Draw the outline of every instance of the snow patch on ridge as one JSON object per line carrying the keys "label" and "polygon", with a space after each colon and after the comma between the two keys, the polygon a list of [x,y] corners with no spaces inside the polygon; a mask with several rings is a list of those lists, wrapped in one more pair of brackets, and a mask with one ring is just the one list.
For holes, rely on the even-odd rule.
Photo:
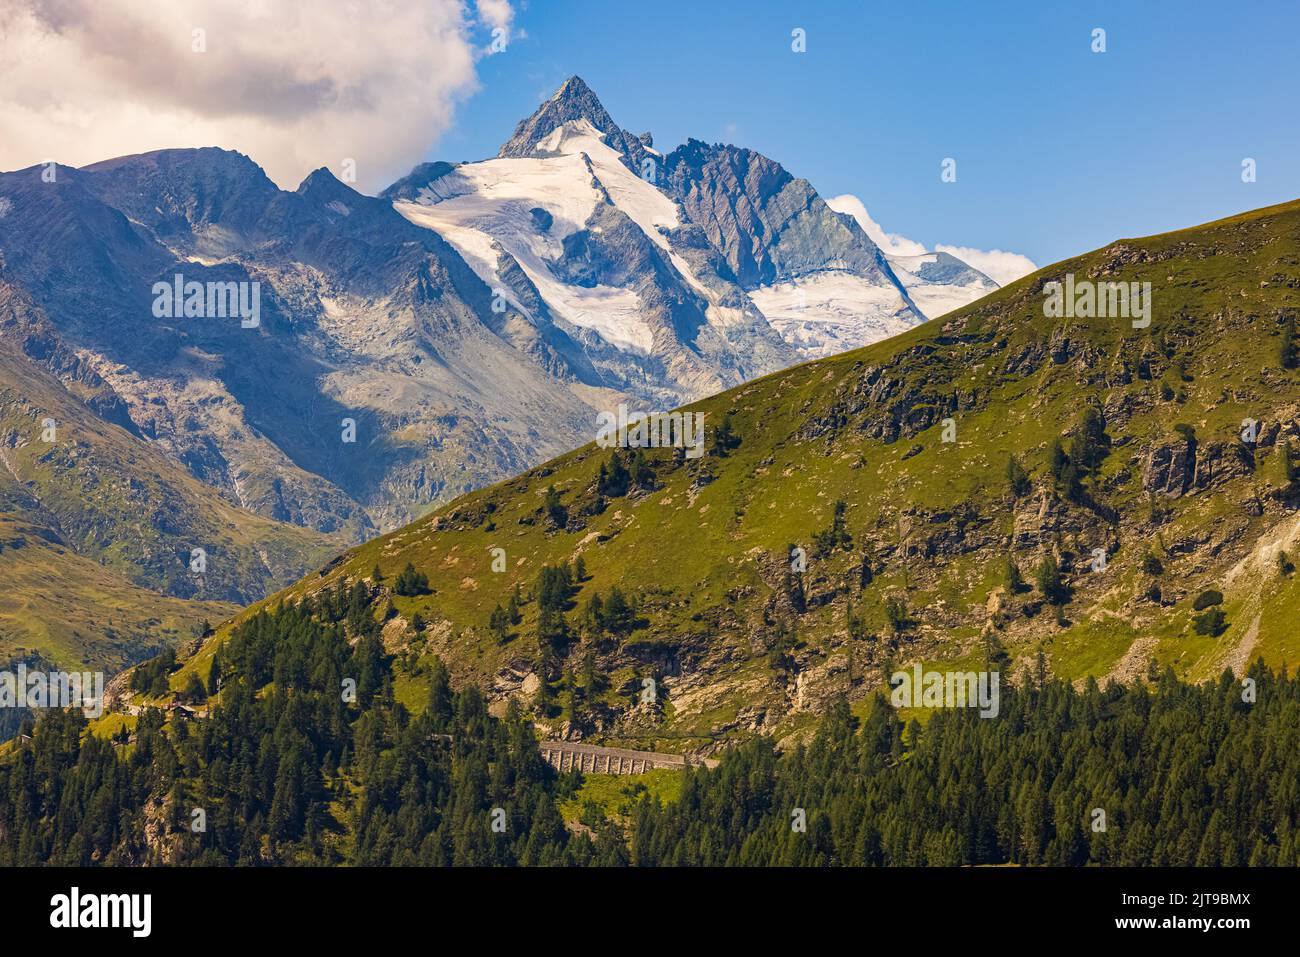
{"label": "snow patch on ridge", "polygon": [[982,273],[957,258],[945,253],[928,253],[914,256],[886,256],[889,264],[915,304],[927,318],[933,319],[973,302],[999,288],[998,284]]}
{"label": "snow patch on ridge", "polygon": [[825,357],[898,334],[912,327],[914,314],[897,288],[874,284],[852,273],[841,271],[821,271],[786,282],[761,287],[750,292],[751,298],[783,339],[807,358]]}

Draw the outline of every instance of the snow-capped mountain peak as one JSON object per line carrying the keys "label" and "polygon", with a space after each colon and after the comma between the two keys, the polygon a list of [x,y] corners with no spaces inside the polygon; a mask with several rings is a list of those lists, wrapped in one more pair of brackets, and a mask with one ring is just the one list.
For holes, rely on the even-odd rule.
{"label": "snow-capped mountain peak", "polygon": [[933,314],[930,310],[971,300],[995,286],[951,256],[894,264],[854,219],[830,208],[809,184],[753,150],[692,140],[665,156],[653,149],[651,135],[634,136],[618,125],[586,83],[575,75],[522,122],[494,158],[467,164],[423,163],[383,194],[404,218],[445,238],[494,294],[498,335],[541,337],[574,369],[589,370],[585,383],[633,394],[654,405],[682,403],[801,358],[832,354],[901,332]]}
{"label": "snow-capped mountain peak", "polygon": [[[582,233],[601,234],[600,207],[610,207],[628,217],[648,239],[674,261],[664,230],[679,226],[678,208],[668,196],[629,170],[621,156],[587,117],[564,121],[538,140],[531,157],[505,157],[464,165],[421,188],[412,202],[398,202],[395,208],[414,223],[434,229],[455,246],[485,282],[497,290],[534,324],[546,318],[524,302],[531,297],[512,292],[502,273],[516,263],[552,313],[576,327],[592,331],[613,347],[647,355],[653,350],[654,330],[641,314],[641,302],[636,290],[593,281],[565,282],[562,264],[577,244],[588,244]],[[685,278],[691,271],[679,259],[672,264]]]}
{"label": "snow-capped mountain peak", "polygon": [[585,121],[606,139],[609,146],[618,153],[629,168],[640,171],[648,158],[653,165],[661,158],[652,148],[649,133],[639,137],[624,130],[614,121],[590,87],[577,75],[571,77],[529,117],[520,122],[511,138],[498,151],[499,158],[517,158],[544,155],[548,148],[546,141],[555,130],[575,121]]}

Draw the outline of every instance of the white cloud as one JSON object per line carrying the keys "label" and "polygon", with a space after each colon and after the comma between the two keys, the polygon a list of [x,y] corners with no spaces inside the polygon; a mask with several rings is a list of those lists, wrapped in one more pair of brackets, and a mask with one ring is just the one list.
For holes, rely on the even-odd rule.
{"label": "white cloud", "polygon": [[477,0],[476,6],[480,20],[491,29],[500,29],[504,31],[508,39],[514,16],[514,11],[508,0]]}
{"label": "white cloud", "polygon": [[[345,159],[355,159],[358,188],[376,190],[410,169],[450,125],[456,105],[477,88],[475,64],[487,47],[481,28],[510,30],[514,14],[508,0],[479,0],[474,12],[460,0],[330,0],[309,4],[291,0],[138,0],[112,4],[96,0],[0,0],[0,170],[22,168],[50,159],[75,167],[120,155],[170,147],[220,146],[250,154],[280,186],[293,189],[310,170],[323,166],[340,173]],[[200,29],[206,52],[193,50]]]}
{"label": "white cloud", "polygon": [[865,206],[857,196],[850,193],[826,199],[827,205],[834,211],[851,215],[872,240],[888,255],[903,256],[911,256],[923,254],[928,251],[924,245],[896,234],[886,233],[870,216]]}
{"label": "white cloud", "polygon": [[[1003,286],[1037,270],[1037,265],[1023,254],[998,250],[981,250],[976,248],[937,244],[934,251],[947,253],[965,262]],[[897,234],[886,233],[870,216],[865,206],[858,197],[850,193],[826,199],[827,205],[834,211],[851,215],[868,235],[888,256],[913,256],[929,252],[924,245]]]}

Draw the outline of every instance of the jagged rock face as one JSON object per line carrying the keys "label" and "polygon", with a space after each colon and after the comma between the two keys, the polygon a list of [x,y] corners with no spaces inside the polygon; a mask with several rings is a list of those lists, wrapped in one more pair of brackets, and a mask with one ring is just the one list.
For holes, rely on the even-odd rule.
{"label": "jagged rock face", "polygon": [[[650,134],[633,135],[617,125],[586,84],[574,76],[518,128],[493,161],[437,170],[420,167],[388,192],[406,215],[445,234],[473,264],[477,247],[503,242],[547,298],[546,285],[519,242],[538,250],[588,224],[571,210],[549,208],[542,193],[557,161],[582,153],[588,167],[568,191],[572,198],[591,188],[599,200],[624,210],[661,247],[665,236],[673,254],[668,271],[676,271],[689,296],[708,301],[683,307],[681,319],[696,307],[718,311],[709,324],[731,347],[720,348],[687,335],[673,354],[662,356],[669,368],[691,350],[744,379],[792,360],[841,352],[902,331],[930,316],[917,303],[945,312],[995,289],[997,284],[953,257],[935,253],[896,270],[852,217],[832,211],[806,181],[794,177],[776,162],[748,149],[690,141],[665,158],[653,150]],[[558,324],[583,326],[589,303],[576,303],[569,309],[550,301],[550,311]],[[507,170],[523,188],[508,207],[498,181]],[[463,214],[470,197],[496,208],[475,220]],[[646,369],[613,370],[623,383],[648,378]],[[416,214],[402,202],[460,207]],[[602,310],[627,316],[629,303],[604,301]],[[607,326],[596,334],[618,348],[617,330]],[[576,248],[570,246],[548,256],[553,265]],[[600,162],[604,153],[621,167],[617,174]],[[702,384],[689,360],[682,373]],[[475,266],[489,285],[501,278]],[[625,171],[644,181],[634,189],[626,180]],[[664,214],[662,192],[677,208]],[[717,381],[732,385],[739,380],[725,373]],[[467,226],[480,233],[477,238],[462,232]],[[525,194],[542,205],[524,205]],[[577,335],[587,345],[594,346],[589,336]]]}
{"label": "jagged rock face", "polygon": [[1218,441],[1198,447],[1196,458],[1196,467],[1193,484],[1199,491],[1215,487],[1234,479],[1253,473],[1255,469],[1252,450],[1241,444]]}
{"label": "jagged rock face", "polygon": [[690,140],[665,159],[666,188],[681,204],[687,218],[700,226],[711,244],[720,250],[732,275],[785,340],[805,356],[828,355],[901,332],[924,319],[881,251],[852,219],[830,209],[805,180],[795,178],[779,164],[751,150]]}
{"label": "jagged rock face", "polygon": [[214,148],[191,150],[164,150],[139,156],[122,157],[84,167],[82,179],[86,188],[103,202],[143,226],[165,246],[198,255],[218,258],[243,246],[245,237],[268,234],[258,228],[280,192],[253,161],[244,155]]}
{"label": "jagged rock face", "polygon": [[692,139],[667,157],[666,174],[669,191],[681,202],[690,220],[702,226],[711,242],[722,250],[737,280],[747,290],[795,278],[817,269],[838,268],[863,276],[886,278],[875,245],[859,229],[856,233],[820,199],[806,180],[796,179],[779,164],[751,150],[730,146],[711,146]]}
{"label": "jagged rock face", "polygon": [[1015,512],[1012,536],[1012,547],[1016,549],[1027,549],[1050,546],[1059,533],[1066,531],[1077,531],[1081,526],[1077,516],[1072,516],[1064,502],[1045,488],[1037,488],[1032,495],[1021,502]]}
{"label": "jagged rock face", "polygon": [[[346,542],[236,509],[139,435],[103,413],[120,410],[98,400],[114,391],[88,367],[62,360],[67,354],[61,342],[40,362],[30,348],[34,339],[11,334],[19,324],[38,328],[48,322],[38,310],[0,279],[0,415],[0,565],[12,601],[0,609],[0,658],[14,640],[57,641],[60,660],[68,648],[78,649],[90,661],[119,665],[156,645],[159,621],[182,605],[160,596],[245,603],[296,577]],[[226,614],[231,608],[195,608],[195,616]],[[195,548],[204,556],[198,569],[192,563]]]}
{"label": "jagged rock face", "polygon": [[0,340],[13,349],[14,353],[26,357],[75,390],[80,400],[99,417],[133,434],[139,434],[129,415],[126,403],[94,370],[84,357],[70,350],[60,338],[48,319],[27,294],[6,282],[0,281]]}

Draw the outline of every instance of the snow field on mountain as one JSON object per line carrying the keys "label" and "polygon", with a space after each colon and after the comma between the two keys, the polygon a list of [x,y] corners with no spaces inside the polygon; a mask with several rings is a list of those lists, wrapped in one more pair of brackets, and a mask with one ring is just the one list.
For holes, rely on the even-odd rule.
{"label": "snow field on mountain", "polygon": [[750,297],[782,337],[810,358],[832,355],[863,342],[872,342],[904,331],[913,325],[907,320],[908,308],[901,294],[891,286],[875,285],[852,273],[837,271],[823,271],[750,291]]}

